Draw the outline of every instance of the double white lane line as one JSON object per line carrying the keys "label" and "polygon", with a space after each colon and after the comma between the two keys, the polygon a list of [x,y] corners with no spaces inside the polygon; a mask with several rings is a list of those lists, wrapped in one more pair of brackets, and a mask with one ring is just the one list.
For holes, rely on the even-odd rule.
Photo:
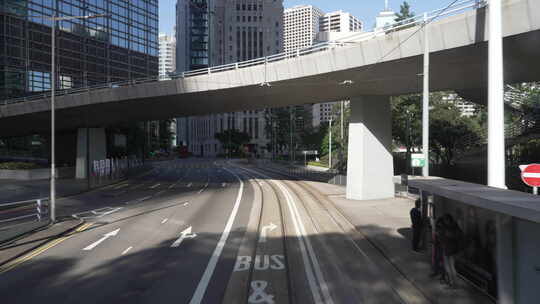
{"label": "double white lane line", "polygon": [[244,184],[240,177],[233,172],[227,169],[226,170],[237,178],[240,184],[235,203],[231,213],[226,224],[225,228],[217,245],[213,252],[209,262],[202,277],[192,298],[189,304],[199,304],[203,299],[209,283],[211,279],[224,247],[228,238],[237,214],[239,208],[243,193]]}
{"label": "double white lane line", "polygon": [[280,182],[262,173],[249,170],[267,179],[270,179],[281,191],[285,197],[295,230],[300,247],[306,275],[315,303],[321,303],[332,304],[334,303],[330,294],[328,286],[325,280],[317,257],[310,240],[307,236],[307,232],[299,213],[296,202],[287,188]]}

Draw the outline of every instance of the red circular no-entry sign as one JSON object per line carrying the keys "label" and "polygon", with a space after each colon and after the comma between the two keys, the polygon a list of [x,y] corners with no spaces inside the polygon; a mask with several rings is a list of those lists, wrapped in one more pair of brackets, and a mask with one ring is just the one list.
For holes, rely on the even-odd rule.
{"label": "red circular no-entry sign", "polygon": [[520,166],[521,170],[522,170],[521,175],[523,182],[531,187],[540,187],[540,164],[529,164],[531,165]]}

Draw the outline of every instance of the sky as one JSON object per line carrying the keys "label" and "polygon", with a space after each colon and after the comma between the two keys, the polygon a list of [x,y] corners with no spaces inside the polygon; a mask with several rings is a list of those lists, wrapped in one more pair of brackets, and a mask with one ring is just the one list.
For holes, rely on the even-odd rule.
{"label": "sky", "polygon": [[[284,8],[288,8],[297,5],[313,5],[319,8],[325,12],[330,12],[338,10],[342,10],[351,13],[362,21],[363,21],[366,29],[371,29],[375,23],[375,18],[380,11],[384,8],[384,0],[284,0]],[[160,32],[171,33],[175,24],[175,6],[176,0],[159,0],[160,26]],[[428,11],[443,8],[453,1],[450,0],[408,0],[412,10],[418,15]],[[403,0],[389,0],[389,5],[391,9],[397,12]]]}

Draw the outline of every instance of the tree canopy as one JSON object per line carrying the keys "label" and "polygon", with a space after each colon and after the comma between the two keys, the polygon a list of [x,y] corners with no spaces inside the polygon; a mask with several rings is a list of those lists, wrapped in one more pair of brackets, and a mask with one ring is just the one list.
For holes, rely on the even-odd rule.
{"label": "tree canopy", "polygon": [[407,1],[404,1],[402,5],[401,3],[400,10],[400,12],[396,14],[397,16],[395,20],[397,22],[405,20],[411,18],[415,16],[415,13],[411,11],[411,8]]}
{"label": "tree canopy", "polygon": [[234,129],[229,129],[222,132],[216,133],[214,137],[220,142],[223,148],[235,154],[239,154],[243,145],[247,144],[251,141],[251,137],[247,133]]}

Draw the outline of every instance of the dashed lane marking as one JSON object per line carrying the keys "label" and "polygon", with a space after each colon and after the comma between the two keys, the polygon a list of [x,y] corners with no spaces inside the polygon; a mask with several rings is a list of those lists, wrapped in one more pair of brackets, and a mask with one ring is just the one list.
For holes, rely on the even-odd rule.
{"label": "dashed lane marking", "polygon": [[129,247],[123,251],[121,255],[124,255],[130,251],[133,247],[131,246]]}
{"label": "dashed lane marking", "polygon": [[162,220],[161,224],[165,224],[168,220],[168,218],[166,218]]}
{"label": "dashed lane marking", "polygon": [[159,183],[155,185],[154,185],[148,188],[153,189],[154,189],[160,186],[162,184]]}

